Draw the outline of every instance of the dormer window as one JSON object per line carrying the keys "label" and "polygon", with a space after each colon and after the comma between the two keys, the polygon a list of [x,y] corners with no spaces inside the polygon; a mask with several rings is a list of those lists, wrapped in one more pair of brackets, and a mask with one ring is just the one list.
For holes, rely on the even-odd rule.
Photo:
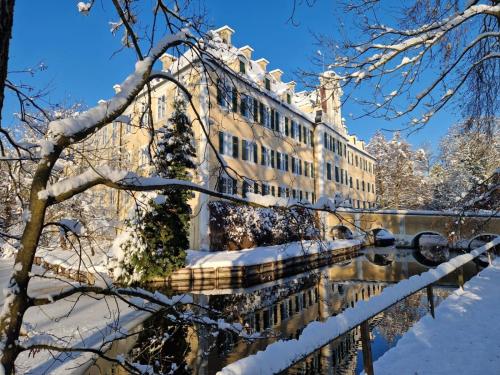
{"label": "dormer window", "polygon": [[270,79],[266,77],[264,80],[265,87],[267,90],[271,90],[271,83]]}
{"label": "dormer window", "polygon": [[239,61],[239,69],[240,73],[245,74],[246,72],[246,67],[245,63],[241,58]]}

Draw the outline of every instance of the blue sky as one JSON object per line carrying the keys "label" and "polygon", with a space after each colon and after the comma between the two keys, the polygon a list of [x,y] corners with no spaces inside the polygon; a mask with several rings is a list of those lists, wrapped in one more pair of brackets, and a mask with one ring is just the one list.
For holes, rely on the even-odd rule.
{"label": "blue sky", "polygon": [[[90,16],[82,16],[76,10],[77,1],[69,0],[27,1],[16,1],[13,37],[10,54],[9,70],[18,70],[44,62],[48,68],[32,78],[21,76],[15,77],[38,87],[46,87],[50,90],[47,99],[53,102],[81,101],[88,105],[93,105],[100,99],[110,97],[113,93],[112,85],[121,82],[130,71],[130,64],[133,60],[132,51],[125,50],[113,55],[120,47],[119,36],[114,37],[110,32],[108,22],[114,20],[113,10],[107,2],[98,0]],[[341,9],[336,9],[332,0],[317,0],[313,7],[301,4],[295,12],[296,25],[288,22],[292,9],[292,0],[256,0],[244,2],[236,1],[206,0],[205,5],[208,15],[208,22],[215,26],[230,25],[236,32],[232,40],[236,46],[251,45],[254,49],[254,58],[264,57],[270,61],[269,69],[281,68],[285,73],[283,77],[284,81],[296,79],[295,73],[300,69],[317,69],[310,61],[319,48],[315,43],[313,32],[334,35],[338,32],[338,26],[342,19]],[[349,130],[367,141],[377,129],[402,127],[404,122],[388,122],[383,120],[367,118],[351,120],[347,113],[360,113],[360,109],[353,103],[346,103],[342,112],[347,121]],[[449,107],[429,122],[426,128],[409,137],[410,143],[417,145],[427,141],[434,145],[454,121],[453,108]],[[4,117],[15,110],[14,102],[7,100],[4,110]],[[369,94],[370,87],[366,86],[361,90]]]}

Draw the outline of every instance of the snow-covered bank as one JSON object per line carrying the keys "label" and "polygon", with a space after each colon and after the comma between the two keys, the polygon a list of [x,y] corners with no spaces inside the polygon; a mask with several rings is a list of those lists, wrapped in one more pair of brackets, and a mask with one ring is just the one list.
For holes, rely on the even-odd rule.
{"label": "snow-covered bank", "polygon": [[[104,297],[91,294],[86,295],[76,294],[70,297],[45,305],[32,307],[27,310],[21,331],[21,344],[32,342],[44,343],[48,340],[59,340],[56,344],[66,347],[93,348],[106,348],[108,342],[129,332],[149,317],[150,313],[133,309],[127,302],[111,296]],[[88,366],[92,364],[95,358],[93,354],[78,352],[68,353],[50,352],[46,350],[35,352],[22,352],[16,361],[17,372],[24,374],[56,374],[81,373]],[[63,290],[71,287],[72,283],[63,279],[41,278],[35,276],[30,283],[29,295],[33,297],[44,297],[55,294]],[[0,283],[6,285],[11,275],[13,267],[13,258],[0,258]],[[136,298],[133,303],[142,304],[154,310],[156,306]],[[39,274],[45,272],[42,268],[34,266],[33,274]],[[4,295],[0,293],[0,303],[3,304]]]}
{"label": "snow-covered bank", "polygon": [[225,367],[220,373],[225,375],[248,374],[272,374],[281,372],[299,360],[327,344],[337,337],[345,333],[405,297],[423,288],[430,283],[435,282],[470,261],[476,256],[495,246],[500,243],[500,237],[473,251],[469,254],[458,256],[439,266],[420,275],[416,275],[393,286],[385,288],[383,292],[367,301],[359,301],[354,308],[348,308],[341,314],[329,318],[323,322],[315,321],[306,326],[298,339],[286,340],[281,340],[267,346],[265,350],[237,361]]}
{"label": "snow-covered bank", "polygon": [[186,264],[186,268],[211,268],[241,266],[248,266],[284,260],[300,256],[332,251],[339,249],[353,247],[361,244],[360,240],[336,240],[327,242],[317,241],[306,241],[289,243],[280,245],[261,247],[235,251],[206,252],[202,251],[189,250],[187,255]]}
{"label": "snow-covered bank", "polygon": [[425,316],[406,333],[398,342],[396,346],[387,352],[374,363],[374,373],[388,375],[395,374],[468,374],[498,374],[500,367],[500,327],[498,315],[500,308],[500,259],[496,259],[492,265],[465,284],[464,290],[458,289],[436,308],[436,319],[432,319],[429,315]]}

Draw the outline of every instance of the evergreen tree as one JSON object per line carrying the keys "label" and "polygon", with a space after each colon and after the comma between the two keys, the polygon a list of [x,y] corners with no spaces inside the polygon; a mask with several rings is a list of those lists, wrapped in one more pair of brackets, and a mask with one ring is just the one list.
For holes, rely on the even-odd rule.
{"label": "evergreen tree", "polygon": [[[161,192],[156,198],[150,200],[147,208],[138,210],[136,217],[133,221],[128,223],[129,229],[125,240],[120,240],[121,257],[118,275],[121,279],[128,282],[145,280],[154,277],[163,277],[184,265],[186,255],[185,251],[189,245],[188,237],[191,211],[188,201],[192,196],[190,192],[178,190],[174,187],[170,187]],[[181,101],[175,101],[173,114],[166,124],[158,130],[158,144],[155,165],[158,177],[189,180],[191,177],[190,170],[195,168],[194,162],[195,152],[191,124],[185,113],[185,104]]]}

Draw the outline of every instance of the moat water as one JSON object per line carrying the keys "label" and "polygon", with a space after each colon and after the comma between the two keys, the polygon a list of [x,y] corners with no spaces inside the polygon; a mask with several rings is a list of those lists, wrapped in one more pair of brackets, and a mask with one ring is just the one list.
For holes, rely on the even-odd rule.
{"label": "moat water", "polygon": [[[143,332],[112,348],[114,354],[126,352],[133,362],[151,365],[160,373],[212,375],[228,364],[264,349],[269,344],[278,339],[298,338],[306,324],[316,320],[323,320],[378,294],[387,286],[420,273],[427,271],[430,267],[421,263],[413,250],[389,248],[365,248],[359,255],[347,261],[279,280],[242,289],[214,289],[189,292],[197,304],[218,312],[229,322],[241,323],[249,334],[260,333],[261,338],[249,341],[230,333],[219,332],[202,324],[172,325],[173,318],[160,313],[147,320],[141,328]],[[312,354],[307,358],[286,371],[287,374],[361,374],[363,367],[359,326]],[[404,300],[378,315],[370,322],[372,353],[374,361],[395,345],[405,332],[429,310],[425,290]],[[458,275],[450,274],[434,288],[436,306],[457,287]],[[89,373],[121,374],[125,371],[120,366],[110,366],[108,362],[98,360]],[[478,266],[471,262],[464,267],[465,282],[478,272]],[[179,291],[162,288],[162,292],[179,295]],[[161,345],[162,340],[168,339],[167,344]]]}

